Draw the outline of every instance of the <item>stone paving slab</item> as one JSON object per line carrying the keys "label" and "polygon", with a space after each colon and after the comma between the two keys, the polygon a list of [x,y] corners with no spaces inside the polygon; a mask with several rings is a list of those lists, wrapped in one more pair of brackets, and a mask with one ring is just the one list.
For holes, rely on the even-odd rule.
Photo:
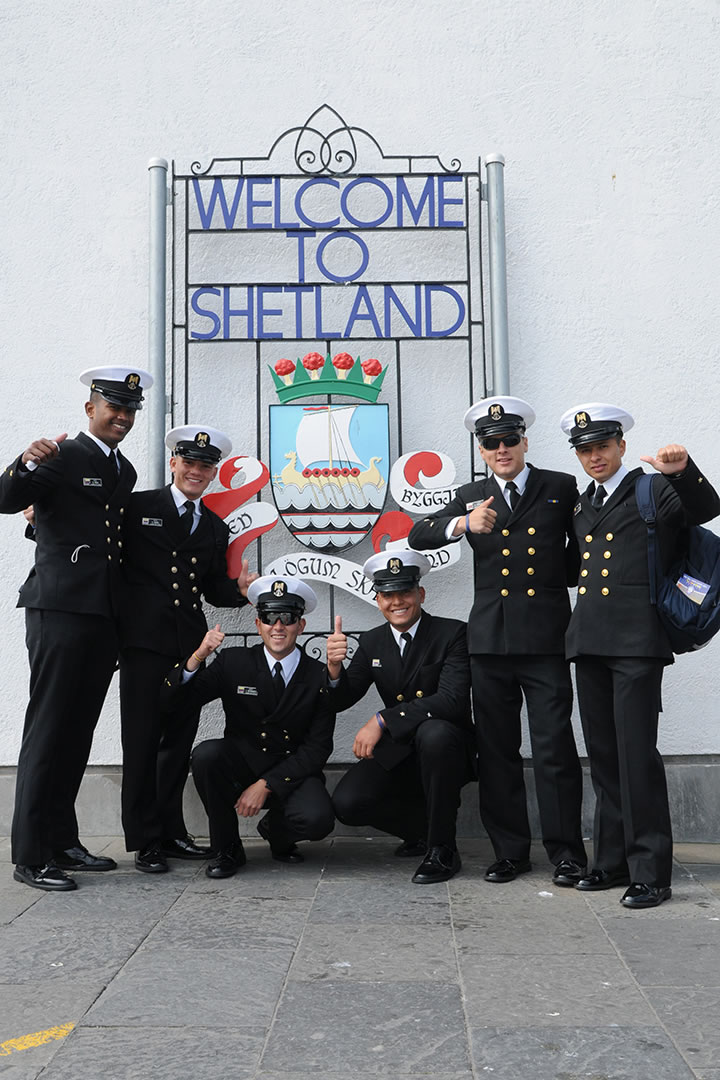
{"label": "stone paving slab", "polygon": [[692,1080],[694,1075],[660,1027],[604,1027],[598,1024],[593,1027],[564,1027],[549,1031],[545,1028],[481,1030],[472,1032],[472,1050],[478,1076],[488,1076],[495,1080]]}
{"label": "stone paving slab", "polygon": [[[218,1080],[367,1080],[371,1074],[412,1080],[640,1080],[720,1080],[720,845],[685,845],[673,879],[674,900],[648,912],[629,912],[619,905],[622,888],[589,895],[554,887],[543,848],[533,846],[533,871],[502,887],[482,880],[493,853],[485,839],[462,840],[464,871],[448,884],[422,888],[409,882],[417,861],[395,858],[396,840],[340,838],[302,846],[307,862],[297,866],[275,863],[260,838],[247,840],[248,865],[232,879],[210,881],[201,862],[172,860],[169,875],[140,875],[119,838],[93,838],[91,850],[112,855],[121,865],[117,873],[77,874],[77,893],[49,894],[12,882],[9,845],[0,841],[0,1080]],[[17,1051],[11,1040],[68,1022],[77,1026],[66,1038]]]}
{"label": "stone paving slab", "polygon": [[83,1025],[102,1026],[214,1027],[242,1030],[255,1036],[263,1035],[270,1023],[292,958],[292,948],[258,951],[226,948],[221,964],[214,950],[208,951],[199,946],[193,949],[177,947],[155,948],[144,946],[127,963],[82,1020]]}
{"label": "stone paving slab", "polygon": [[422,948],[418,948],[418,929],[409,923],[403,924],[392,923],[388,925],[363,923],[359,925],[313,924],[307,927],[289,973],[290,981],[345,980],[355,982],[448,982],[457,980],[457,966],[453,946],[452,933],[449,927],[422,926]]}
{"label": "stone paving slab", "polygon": [[617,956],[590,956],[585,959],[560,955],[509,957],[488,954],[484,960],[460,958],[460,974],[468,1015],[473,1026],[572,1027],[626,1024],[650,1025],[658,1020],[628,970]]}
{"label": "stone paving slab", "polygon": [[195,1080],[250,1080],[254,1077],[263,1044],[261,1038],[221,1028],[185,1029],[178,1027],[147,1027],[139,1029],[134,1027],[80,1027],[71,1033],[54,1055],[49,1065],[42,1074],[42,1080],[118,1080],[178,1080],[185,1077]]}
{"label": "stone paving slab", "polygon": [[720,991],[705,988],[695,989],[673,987],[669,988],[650,988],[646,990],[646,997],[664,1027],[693,1068],[699,1070],[720,1066]]}
{"label": "stone paving slab", "polygon": [[466,1045],[464,1016],[459,988],[455,985],[404,983],[355,983],[332,981],[321,984],[289,984],[280,1004],[269,1042],[261,1064],[265,1071],[295,1071],[309,1073],[342,1072],[344,1064],[349,1062],[357,1075],[431,1073],[442,1070],[467,1071],[470,1065]]}
{"label": "stone paving slab", "polygon": [[310,923],[380,923],[409,921],[411,925],[428,924],[450,925],[447,885],[443,883],[432,887],[414,885],[405,877],[401,879],[375,879],[370,887],[365,879],[351,880],[323,881],[318,888],[310,919]]}
{"label": "stone paving slab", "polygon": [[644,987],[654,986],[720,988],[720,922],[715,917],[702,919],[675,919],[670,922],[655,921],[643,918],[646,913],[631,912],[633,921],[621,918],[604,920],[605,928],[638,984]]}

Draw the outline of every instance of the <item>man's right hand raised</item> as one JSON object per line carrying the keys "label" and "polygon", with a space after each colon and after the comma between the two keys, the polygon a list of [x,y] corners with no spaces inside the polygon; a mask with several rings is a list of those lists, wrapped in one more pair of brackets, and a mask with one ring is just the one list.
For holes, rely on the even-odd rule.
{"label": "man's right hand raised", "polygon": [[478,534],[488,534],[493,530],[497,515],[496,511],[491,506],[494,500],[494,496],[490,496],[458,521],[452,535],[461,535],[467,532]]}
{"label": "man's right hand raised", "polygon": [[67,433],[59,434],[54,440],[43,438],[33,441],[21,457],[22,464],[26,464],[30,461],[37,465],[44,463],[52,459],[59,453],[60,445],[67,437]]}
{"label": "man's right hand raised", "polygon": [[330,679],[334,681],[341,677],[343,661],[347,658],[347,637],[342,631],[342,617],[339,615],[335,617],[335,628],[333,633],[328,636],[327,641],[327,666]]}
{"label": "man's right hand raised", "polygon": [[220,624],[216,624],[215,628],[207,631],[201,643],[186,661],[185,668],[188,672],[196,671],[201,665],[222,643],[225,636],[220,628]]}

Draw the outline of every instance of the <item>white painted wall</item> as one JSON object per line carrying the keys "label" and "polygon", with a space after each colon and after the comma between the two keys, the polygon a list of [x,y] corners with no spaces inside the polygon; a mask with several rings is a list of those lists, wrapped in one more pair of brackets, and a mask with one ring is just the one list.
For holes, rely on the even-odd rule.
{"label": "white painted wall", "polygon": [[[505,154],[512,390],[533,402],[540,418],[531,432],[531,461],[572,471],[574,462],[556,422],[565,408],[584,399],[614,399],[637,416],[629,441],[629,464],[671,439],[686,442],[708,475],[720,482],[717,293],[720,214],[717,180],[720,108],[717,72],[720,14],[716,0],[590,3],[586,0],[517,0],[507,3],[371,0],[354,5],[296,0],[252,5],[225,0],[40,2],[0,13],[4,51],[2,68],[3,246],[1,289],[3,419],[0,431],[0,457],[5,464],[38,435],[80,430],[84,395],[75,376],[91,363],[144,363],[146,356],[147,160],[156,154],[175,159],[179,170],[216,156],[266,153],[276,134],[308,117],[324,101],[378,138],[386,153],[437,153],[472,170],[479,154],[498,149]],[[0,531],[4,685],[0,708],[0,764],[15,764],[28,685],[22,613],[15,610],[16,591],[33,559],[19,519],[1,518]],[[661,749],[672,754],[719,753],[717,642],[703,654],[681,659],[666,679]],[[457,572],[433,588],[430,610],[466,615],[469,562],[466,556]],[[120,760],[116,692],[113,688],[96,736],[92,761],[111,764]],[[147,449],[142,415],[124,447],[136,463],[143,487]],[[422,386],[408,392],[408,406],[431,416]],[[351,731],[345,722],[338,735],[339,756],[346,756]]]}

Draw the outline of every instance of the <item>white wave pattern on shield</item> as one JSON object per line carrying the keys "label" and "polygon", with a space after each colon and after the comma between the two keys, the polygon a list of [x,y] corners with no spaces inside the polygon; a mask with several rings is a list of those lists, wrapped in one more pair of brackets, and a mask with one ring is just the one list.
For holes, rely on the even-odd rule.
{"label": "white wave pattern on shield", "polygon": [[332,548],[339,549],[359,543],[374,523],[384,504],[386,482],[377,466],[382,460],[380,456],[371,457],[368,463],[364,463],[352,443],[349,429],[358,405],[336,407],[330,406],[309,407],[300,422],[296,434],[296,449],[287,453],[288,464],[281,470],[279,481],[274,483],[274,493],[277,505],[285,523],[304,545],[325,550]]}

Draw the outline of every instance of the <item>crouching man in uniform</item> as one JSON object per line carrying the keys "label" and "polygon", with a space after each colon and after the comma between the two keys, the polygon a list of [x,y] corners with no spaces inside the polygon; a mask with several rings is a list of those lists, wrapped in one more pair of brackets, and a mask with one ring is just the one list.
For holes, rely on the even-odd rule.
{"label": "crouching man in uniform", "polygon": [[160,710],[159,695],[167,670],[175,658],[187,655],[208,629],[202,599],[218,607],[239,607],[247,604],[247,585],[258,575],[249,575],[246,562],[237,581],[228,578],[226,558],[229,527],[202,503],[202,496],[216,474],[219,462],[230,454],[233,445],[227,435],[209,426],[188,425],[169,431],[165,441],[170,453],[171,484],[163,488],[133,493],[125,514],[124,585],[120,607],[120,693],[123,754],[122,817],[127,851],[135,851],[135,868],[148,874],[168,871],[167,856],[184,859],[207,859],[213,852],[196,844],[186,829],[183,813],[183,793],[188,776],[190,755],[199,720],[198,706],[169,719]]}
{"label": "crouching man in uniform", "polygon": [[456,821],[462,786],[472,779],[474,751],[470,703],[470,678],[466,640],[466,626],[462,621],[435,617],[421,610],[426,595],[419,580],[431,567],[425,555],[407,550],[392,550],[373,555],[363,566],[364,575],[373,582],[385,624],[362,634],[358,648],[346,670],[347,643],[339,616],[327,643],[328,675],[338,710],[345,710],[361,699],[374,683],[385,705],[358,730],[352,751],[359,760],[343,777],[332,796],[336,815],[343,824],[372,826],[404,840],[395,853],[402,856],[425,855],[411,881],[429,885],[451,879],[462,867],[456,844]]}
{"label": "crouching man in uniform", "polygon": [[[566,635],[567,657],[575,662],[578,699],[596,801],[593,870],[576,884],[577,890],[594,891],[629,884],[620,902],[631,910],[654,907],[671,897],[672,835],[664,766],[656,745],[664,666],[674,661],[670,643],[650,599],[646,525],[638,510],[634,489],[642,468],[628,470],[623,463],[626,446],[624,434],[635,422],[627,411],[600,402],[568,409],[560,423],[591,482],[575,507],[574,527],[581,546],[581,568],[577,602]],[[660,449],[655,456],[640,457],[660,474],[653,479],[660,553],[666,561],[672,557],[681,528],[707,521],[720,513],[720,498],[681,445],[671,444]]]}
{"label": "crouching man in uniform", "polygon": [[265,576],[254,581],[248,590],[248,600],[257,607],[256,626],[263,642],[251,648],[224,648],[206,669],[205,662],[225,638],[219,627],[209,631],[183,665],[177,664],[166,680],[163,692],[165,709],[199,707],[218,698],[222,698],[226,722],[223,738],[204,741],[195,747],[191,761],[194,781],[208,815],[211,847],[217,854],[205,869],[208,878],[228,878],[247,862],[238,831],[237,816],[256,817],[264,808],[268,811],[256,827],[261,836],[269,842],[273,859],[291,864],[304,861],[296,842],[323,839],[334,827],[334,813],[321,771],[332,750],[335,709],[323,665],[307,656],[296,643],[306,624],[302,614],[313,611],[318,601],[312,589],[298,578]]}

